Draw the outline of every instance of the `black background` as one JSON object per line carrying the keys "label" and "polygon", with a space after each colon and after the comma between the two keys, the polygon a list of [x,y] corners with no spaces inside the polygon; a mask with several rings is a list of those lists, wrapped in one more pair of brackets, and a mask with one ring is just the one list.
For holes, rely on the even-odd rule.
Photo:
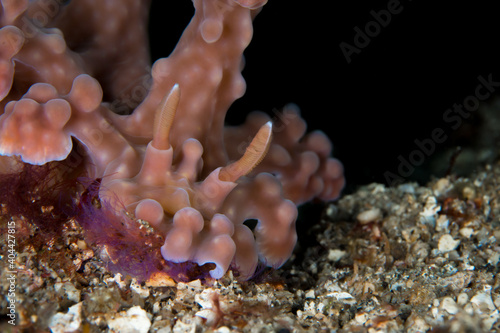
{"label": "black background", "polygon": [[[243,74],[247,82],[247,94],[230,108],[227,122],[235,124],[242,122],[246,113],[256,109],[269,112],[290,102],[298,104],[310,130],[320,129],[327,133],[335,147],[334,155],[344,163],[349,188],[376,181],[386,183],[385,171],[397,172],[399,155],[406,156],[416,148],[414,141],[431,137],[431,130],[442,127],[448,134],[453,134],[442,118],[445,111],[475,92],[479,75],[486,77],[491,74],[494,81],[500,81],[498,33],[500,21],[493,2],[456,2],[446,1],[439,4],[414,0],[399,1],[400,13],[391,15],[391,21],[357,54],[353,54],[351,64],[347,62],[339,46],[342,41],[354,45],[355,26],[364,31],[366,23],[374,20],[371,11],[386,10],[390,1],[321,1],[270,0],[254,21],[254,38],[245,53],[246,65]],[[192,3],[187,0],[154,0],[150,24],[152,58],[167,57],[193,14]],[[456,143],[451,139],[437,146],[437,150],[452,146]],[[407,179],[428,180],[416,173]]]}

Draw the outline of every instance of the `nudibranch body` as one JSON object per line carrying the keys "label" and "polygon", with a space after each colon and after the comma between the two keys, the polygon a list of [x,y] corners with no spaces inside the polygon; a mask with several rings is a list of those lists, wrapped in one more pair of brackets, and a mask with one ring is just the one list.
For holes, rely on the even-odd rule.
{"label": "nudibranch body", "polygon": [[[38,165],[67,159],[71,152],[79,154],[84,162],[85,176],[101,179],[98,196],[119,214],[122,208],[149,224],[164,240],[160,252],[166,262],[175,263],[213,264],[209,274],[214,278],[221,278],[229,268],[237,269],[242,278],[251,278],[259,262],[277,268],[289,258],[296,242],[295,223],[298,205],[314,198],[329,200],[337,198],[344,184],[342,164],[330,156],[332,148],[328,138],[321,132],[306,133],[306,126],[295,105],[286,105],[279,119],[273,122],[265,113],[252,112],[243,125],[228,127],[223,124],[229,105],[244,94],[245,82],[241,74],[243,52],[252,37],[252,19],[265,1],[253,0],[194,0],[195,14],[171,55],[156,61],[150,70],[148,64],[146,25],[149,2],[136,0],[93,2],[75,0],[47,13],[43,1],[1,0],[0,15],[0,94],[3,113],[0,117],[0,155],[19,156],[23,162]],[[116,113],[114,107],[129,101],[138,87],[148,91],[126,115]],[[73,29],[78,22],[85,22],[86,32]],[[253,230],[244,223],[251,219],[258,221]],[[40,21],[41,12],[46,14],[46,21]]]}

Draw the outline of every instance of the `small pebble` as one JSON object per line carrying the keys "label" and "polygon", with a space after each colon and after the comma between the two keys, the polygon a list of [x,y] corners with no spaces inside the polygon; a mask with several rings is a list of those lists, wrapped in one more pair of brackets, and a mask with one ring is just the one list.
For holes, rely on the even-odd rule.
{"label": "small pebble", "polygon": [[330,249],[328,253],[328,259],[334,262],[337,262],[344,257],[347,253],[344,251],[337,249]]}
{"label": "small pebble", "polygon": [[305,294],[305,298],[308,299],[314,299],[315,297],[315,292],[312,288],[311,290],[308,290]]}
{"label": "small pebble", "polygon": [[82,312],[82,302],[79,302],[68,309],[67,313],[58,312],[50,319],[49,327],[52,333],[66,333],[79,332],[82,320],[81,314]]}
{"label": "small pebble", "polygon": [[357,217],[358,222],[362,224],[365,224],[379,220],[382,218],[382,213],[380,209],[376,208],[372,208],[372,209],[364,211],[358,214]]}
{"label": "small pebble", "polygon": [[151,325],[151,322],[148,316],[148,313],[139,306],[134,306],[129,309],[125,312],[121,312],[117,314],[114,318],[109,319],[107,323],[110,330],[115,332],[126,333],[147,333]]}
{"label": "small pebble", "polygon": [[456,240],[450,235],[448,234],[444,234],[446,235],[441,236],[438,243],[438,250],[444,253],[449,252],[454,250],[459,246],[460,242],[460,240]]}

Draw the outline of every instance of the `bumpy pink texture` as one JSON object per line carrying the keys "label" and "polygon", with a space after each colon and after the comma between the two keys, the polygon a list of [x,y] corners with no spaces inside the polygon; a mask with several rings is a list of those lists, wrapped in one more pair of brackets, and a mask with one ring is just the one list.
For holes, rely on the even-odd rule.
{"label": "bumpy pink texture", "polygon": [[[317,198],[328,200],[337,198],[344,184],[342,165],[330,156],[332,147],[327,137],[319,132],[306,133],[306,126],[296,106],[289,104],[274,122],[264,113],[251,113],[244,125],[233,127],[224,127],[225,115],[232,102],[244,94],[245,82],[241,74],[242,54],[252,37],[252,19],[266,0],[194,0],[195,14],[171,55],[149,66],[146,24],[149,0],[74,0],[64,5],[63,1],[0,0],[0,104],[4,111],[0,118],[0,155],[19,156],[23,162],[36,164],[65,159],[73,148],[73,138],[78,141],[79,153],[85,158],[88,177],[102,178],[100,199],[118,197],[117,209],[123,205],[138,218],[145,220],[166,238],[161,250],[163,257],[170,262],[216,263],[210,274],[219,279],[230,266],[237,268],[243,277],[251,277],[259,261],[277,268],[290,257],[296,241],[295,224],[297,213],[296,205]],[[155,134],[155,128],[161,128],[157,113],[174,119],[161,134]],[[165,99],[169,101],[170,113],[158,111]],[[249,219],[259,220],[253,231],[243,223]],[[141,97],[138,91],[148,92]]]}

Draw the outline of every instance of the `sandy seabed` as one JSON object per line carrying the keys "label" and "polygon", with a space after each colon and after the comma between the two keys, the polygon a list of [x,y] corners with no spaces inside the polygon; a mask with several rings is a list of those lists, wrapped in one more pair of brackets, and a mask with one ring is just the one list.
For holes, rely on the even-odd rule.
{"label": "sandy seabed", "polygon": [[[469,332],[500,331],[500,280],[497,276],[500,259],[500,164],[493,164],[467,178],[452,176],[436,179],[424,187],[411,182],[389,187],[380,184],[370,184],[326,206],[319,222],[312,221],[304,234],[300,234],[299,242],[291,259],[278,271],[265,271],[254,281],[238,282],[229,271],[221,280],[175,283],[165,280],[139,284],[133,279],[108,272],[105,265],[83,239],[78,224],[69,221],[63,236],[52,243],[27,246],[16,250],[15,261],[9,261],[8,235],[1,238],[2,264],[0,278],[2,319],[0,326],[2,332],[306,332]],[[9,293],[15,296],[15,310],[9,301]],[[15,312],[15,327],[7,314]]]}

